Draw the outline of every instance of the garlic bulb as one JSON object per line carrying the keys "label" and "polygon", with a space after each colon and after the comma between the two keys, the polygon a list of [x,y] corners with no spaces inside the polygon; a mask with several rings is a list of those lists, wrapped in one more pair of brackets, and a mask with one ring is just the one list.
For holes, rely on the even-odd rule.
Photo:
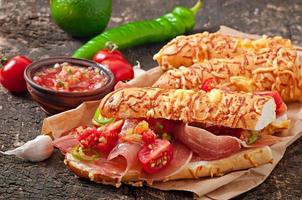
{"label": "garlic bulb", "polygon": [[137,65],[134,65],[133,68],[134,72],[134,76],[135,78],[144,74],[145,73],[147,72],[141,68],[140,63],[139,61],[135,61],[137,62]]}
{"label": "garlic bulb", "polygon": [[6,151],[4,152],[0,151],[0,153],[7,155],[14,155],[20,158],[31,161],[32,162],[37,162],[45,160],[45,159],[49,158],[53,151],[53,146],[51,137],[46,135],[39,135],[33,140],[31,140],[27,142],[23,145],[15,149]]}

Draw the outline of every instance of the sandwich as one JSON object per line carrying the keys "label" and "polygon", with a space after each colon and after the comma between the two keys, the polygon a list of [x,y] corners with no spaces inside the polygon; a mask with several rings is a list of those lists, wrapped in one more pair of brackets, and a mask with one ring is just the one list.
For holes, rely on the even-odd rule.
{"label": "sandwich", "polygon": [[207,89],[211,84],[211,87],[227,87],[235,91],[255,92],[256,91],[277,91],[286,102],[302,100],[302,78],[301,69],[296,51],[288,48],[281,48],[277,49],[270,49],[263,53],[255,53],[249,52],[230,58],[215,58],[198,63],[196,63],[189,67],[182,66],[178,68],[172,69],[167,71],[154,83],[153,87],[180,89],[188,89],[199,90],[202,88]]}
{"label": "sandwich", "polygon": [[244,54],[247,52],[251,52],[261,54],[267,51],[276,50],[280,48],[285,48],[294,49],[294,48],[290,40],[279,37],[271,37],[263,36],[262,38],[254,40],[231,36],[224,35],[219,33],[214,33],[204,32],[186,36],[179,36],[172,40],[167,44],[153,57],[164,70],[175,68],[182,66],[189,67],[195,63],[199,63],[207,59],[220,58],[231,58],[235,56]]}
{"label": "sandwich", "polygon": [[220,89],[214,89],[208,92],[200,91],[177,89],[145,88],[133,88],[121,88],[110,93],[102,99],[93,119],[93,127],[82,126],[74,129],[54,141],[54,145],[60,149],[65,155],[64,161],[68,168],[78,176],[100,183],[113,185],[118,187],[123,183],[139,186],[146,184],[152,185],[154,182],[184,179],[193,179],[204,177],[220,176],[228,172],[255,167],[272,162],[273,157],[269,145],[279,142],[280,138],[273,134],[288,128],[289,122],[286,118],[286,106],[281,113],[276,113],[280,106],[284,104],[281,99],[277,100],[269,94],[260,94],[237,92]]}

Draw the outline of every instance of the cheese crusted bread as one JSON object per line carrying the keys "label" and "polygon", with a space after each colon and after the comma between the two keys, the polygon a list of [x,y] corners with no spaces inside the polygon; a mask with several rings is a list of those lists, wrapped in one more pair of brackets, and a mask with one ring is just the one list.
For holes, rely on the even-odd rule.
{"label": "cheese crusted bread", "polygon": [[153,87],[181,89],[188,89],[199,90],[199,88],[208,78],[215,78],[218,87],[228,87],[233,90],[238,91],[252,92],[255,91],[278,91],[285,102],[302,100],[302,77],[297,52],[292,49],[282,48],[274,50],[269,50],[260,54],[250,53],[243,54],[231,59],[216,59],[206,60],[203,62],[194,64],[190,67],[181,67],[177,69],[171,69],[166,72],[154,83]]}
{"label": "cheese crusted bread", "polygon": [[99,108],[102,115],[109,118],[113,117],[118,118],[162,118],[175,120],[179,120],[186,122],[206,123],[234,128],[241,128],[251,130],[261,130],[276,119],[275,112],[276,106],[274,100],[270,97],[259,96],[248,93],[236,93],[215,89],[208,93],[201,91],[174,89],[145,88],[126,88],[114,91],[104,97],[101,101]]}
{"label": "cheese crusted bread", "polygon": [[243,54],[249,51],[256,53],[260,53],[269,49],[279,49],[280,47],[287,48],[294,48],[290,40],[279,37],[270,37],[264,36],[260,39],[255,40],[247,39],[231,36],[223,35],[219,33],[212,33],[205,32],[187,36],[179,36],[172,40],[161,49],[158,53],[154,55],[153,59],[157,61],[160,66],[165,70],[182,66],[188,67],[195,63],[203,62],[205,59],[220,58],[228,58]]}

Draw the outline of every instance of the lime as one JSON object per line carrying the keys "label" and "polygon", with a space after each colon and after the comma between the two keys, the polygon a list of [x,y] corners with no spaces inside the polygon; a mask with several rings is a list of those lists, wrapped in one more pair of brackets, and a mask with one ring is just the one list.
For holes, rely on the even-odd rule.
{"label": "lime", "polygon": [[106,27],[111,16],[112,6],[112,0],[50,0],[51,16],[58,26],[68,33],[74,36],[79,37],[91,37],[96,35],[102,32]]}

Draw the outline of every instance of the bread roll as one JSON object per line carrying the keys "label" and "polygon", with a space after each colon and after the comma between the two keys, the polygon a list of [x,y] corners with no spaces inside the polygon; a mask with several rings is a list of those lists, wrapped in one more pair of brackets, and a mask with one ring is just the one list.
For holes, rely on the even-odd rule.
{"label": "bread roll", "polygon": [[194,64],[190,67],[181,67],[177,69],[171,69],[164,73],[153,85],[153,87],[181,89],[188,89],[199,90],[201,85],[209,78],[215,78],[218,87],[222,87],[226,86],[235,91],[241,91],[250,92],[267,90],[268,91],[278,91],[285,102],[302,100],[302,77],[299,62],[296,51],[284,48],[281,48],[275,51],[269,51],[263,54],[248,53],[231,59],[216,59],[206,60],[203,62]]}
{"label": "bread roll", "polygon": [[211,33],[205,32],[187,36],[179,36],[172,40],[166,45],[153,57],[158,63],[165,70],[182,66],[188,67],[195,63],[203,62],[205,59],[220,58],[228,58],[244,54],[248,51],[257,53],[261,53],[264,51],[275,49],[279,49],[281,47],[290,48],[294,48],[290,40],[279,37],[268,37],[264,36],[260,39],[255,40],[247,39],[231,36],[223,35],[219,33]]}
{"label": "bread roll", "polygon": [[276,119],[275,112],[276,106],[274,100],[270,97],[259,96],[248,93],[236,93],[215,89],[208,93],[201,91],[197,92],[192,90],[172,89],[148,88],[126,88],[114,91],[105,96],[101,101],[99,108],[102,115],[109,118],[113,117],[118,118],[162,118],[176,120],[180,120],[184,122],[189,122],[206,123],[234,128],[241,128],[251,130],[261,130]]}

